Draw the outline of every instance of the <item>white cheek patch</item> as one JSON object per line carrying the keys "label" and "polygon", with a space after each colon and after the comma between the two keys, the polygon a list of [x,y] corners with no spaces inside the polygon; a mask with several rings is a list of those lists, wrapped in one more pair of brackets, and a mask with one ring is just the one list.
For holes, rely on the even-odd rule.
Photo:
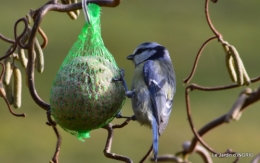
{"label": "white cheek patch", "polygon": [[146,60],[152,56],[156,53],[156,50],[147,50],[145,51],[144,51],[141,53],[135,56],[134,59],[135,64],[137,65]]}

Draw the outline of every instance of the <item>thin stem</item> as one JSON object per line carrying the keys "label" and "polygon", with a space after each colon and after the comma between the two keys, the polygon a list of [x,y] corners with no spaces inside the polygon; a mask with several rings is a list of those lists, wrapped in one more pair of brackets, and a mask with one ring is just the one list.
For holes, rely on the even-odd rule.
{"label": "thin stem", "polygon": [[[27,48],[26,45],[24,45],[20,42],[21,38],[22,38],[27,34],[28,26],[29,28],[28,23],[26,18],[22,18],[18,20],[15,24],[14,32],[15,36],[14,35],[16,42],[15,41],[16,46],[17,44],[22,48],[26,49]],[[17,37],[17,26],[20,21],[24,22],[25,26],[25,27],[22,33]]]}
{"label": "thin stem", "polygon": [[192,118],[191,113],[190,106],[189,91],[191,90],[189,86],[187,87],[186,88],[185,94],[186,104],[186,109],[189,123],[193,133],[196,137],[206,149],[210,151],[212,153],[217,154],[219,154],[212,149],[212,148],[207,145],[197,132],[194,125],[191,116]]}
{"label": "thin stem", "polygon": [[[21,18],[17,20],[14,27],[14,33],[15,41],[8,50],[4,56],[0,57],[0,60],[2,60],[8,57],[12,54],[13,54],[17,47],[17,45],[19,41],[23,36],[25,33],[26,35],[27,23],[25,18]],[[20,22],[23,21],[25,24],[25,28],[22,33],[22,34],[17,37],[17,27],[19,23]]]}
{"label": "thin stem", "polygon": [[40,26],[38,30],[38,31],[41,36],[43,40],[43,44],[42,42],[41,47],[42,49],[46,47],[48,43],[48,38],[44,32],[41,28]]}
{"label": "thin stem", "polygon": [[112,126],[113,129],[122,128],[129,124],[130,120],[131,122],[131,117],[127,118],[122,124],[116,124]]}
{"label": "thin stem", "polygon": [[15,42],[15,41],[4,36],[0,33],[0,39],[1,39],[6,42],[9,43],[14,44]]}
{"label": "thin stem", "polygon": [[41,13],[40,11],[36,18],[36,20],[32,29],[30,37],[28,41],[28,63],[27,67],[28,79],[28,85],[30,93],[32,97],[36,104],[37,104],[42,108],[47,111],[50,110],[50,105],[42,100],[38,95],[35,88],[34,77],[34,58],[33,51],[35,50],[33,45],[34,45],[36,34],[39,28],[39,26],[45,13],[47,13],[47,11],[44,12],[44,9]]}
{"label": "thin stem", "polygon": [[[198,133],[201,137],[211,130],[218,127],[223,124],[225,123],[226,115],[227,114],[225,114],[221,116],[208,123],[199,130]],[[192,140],[191,146],[190,147],[188,151],[186,152],[188,153],[192,153],[194,150],[198,142],[198,138],[197,140],[196,135]]]}
{"label": "thin stem", "polygon": [[208,3],[209,5],[209,0],[205,0],[205,13],[207,22],[212,31],[215,35],[216,36],[219,38],[221,38],[222,37],[220,33],[217,31],[213,25],[213,23],[211,21],[208,9],[209,8],[208,5],[209,7]]}
{"label": "thin stem", "polygon": [[151,153],[153,148],[153,146],[152,144],[148,151],[145,155],[140,161],[139,163],[143,163]]}
{"label": "thin stem", "polygon": [[51,110],[49,110],[46,112],[47,114],[48,123],[47,121],[46,124],[52,127],[54,131],[57,138],[57,141],[55,150],[52,160],[53,163],[58,163],[58,158],[60,150],[61,142],[62,141],[61,136],[57,128],[57,126],[56,122],[52,120],[51,115]]}
{"label": "thin stem", "polygon": [[51,110],[49,110],[45,113],[47,114],[48,125],[52,126],[56,126],[58,124],[56,122],[52,120],[51,115]]}
{"label": "thin stem", "polygon": [[197,67],[198,62],[203,50],[208,43],[213,40],[219,37],[216,36],[214,36],[210,38],[205,41],[200,48],[196,56],[192,70],[190,74],[187,78],[182,81],[186,84],[190,81],[194,74]]}
{"label": "thin stem", "polygon": [[54,163],[58,163],[58,157],[60,152],[61,140],[61,136],[56,126],[52,126],[53,129],[57,138],[56,148],[53,156],[52,160]]}
{"label": "thin stem", "polygon": [[[24,117],[27,115],[23,113],[22,114],[18,114],[13,112],[11,107],[8,101],[4,95],[3,97],[8,107],[10,113],[15,116],[18,117]],[[0,89],[1,94],[3,94],[2,90]]]}
{"label": "thin stem", "polygon": [[133,163],[133,161],[129,158],[125,156],[113,153],[111,153],[112,142],[113,136],[113,128],[112,124],[109,124],[103,127],[103,128],[107,130],[108,132],[108,134],[106,144],[104,149],[103,152],[106,157],[109,158],[117,160],[126,162],[127,163]]}

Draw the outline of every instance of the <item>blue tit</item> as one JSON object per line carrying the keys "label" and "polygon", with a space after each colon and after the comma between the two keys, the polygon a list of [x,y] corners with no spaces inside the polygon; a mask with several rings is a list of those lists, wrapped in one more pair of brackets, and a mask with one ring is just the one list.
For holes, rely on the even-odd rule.
{"label": "blue tit", "polygon": [[153,151],[155,160],[157,160],[158,148],[158,139],[167,126],[170,115],[172,108],[173,100],[176,89],[176,81],[175,74],[172,62],[169,53],[167,49],[161,45],[155,42],[146,42],[141,44],[134,50],[133,54],[127,56],[127,60],[132,60],[135,65],[135,68],[132,80],[131,92],[126,89],[126,94],[132,101],[132,107],[134,114],[134,118],[142,125],[148,126],[152,128],[153,140]]}

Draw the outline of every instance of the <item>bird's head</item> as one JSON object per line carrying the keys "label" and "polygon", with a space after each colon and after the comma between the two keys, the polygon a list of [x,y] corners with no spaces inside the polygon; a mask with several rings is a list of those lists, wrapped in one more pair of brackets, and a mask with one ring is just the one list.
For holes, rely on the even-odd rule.
{"label": "bird's head", "polygon": [[126,57],[128,60],[132,60],[135,64],[136,66],[145,61],[150,60],[163,59],[170,60],[171,62],[168,50],[163,46],[155,42],[146,42],[141,44],[140,44],[134,51],[132,54]]}

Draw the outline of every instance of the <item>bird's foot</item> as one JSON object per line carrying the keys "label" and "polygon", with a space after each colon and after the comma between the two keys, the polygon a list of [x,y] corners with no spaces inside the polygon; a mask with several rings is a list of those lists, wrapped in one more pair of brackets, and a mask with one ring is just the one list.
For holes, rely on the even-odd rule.
{"label": "bird's foot", "polygon": [[114,78],[111,80],[116,81],[124,81],[124,77],[125,73],[124,75],[124,69],[120,69],[120,74],[119,78]]}

